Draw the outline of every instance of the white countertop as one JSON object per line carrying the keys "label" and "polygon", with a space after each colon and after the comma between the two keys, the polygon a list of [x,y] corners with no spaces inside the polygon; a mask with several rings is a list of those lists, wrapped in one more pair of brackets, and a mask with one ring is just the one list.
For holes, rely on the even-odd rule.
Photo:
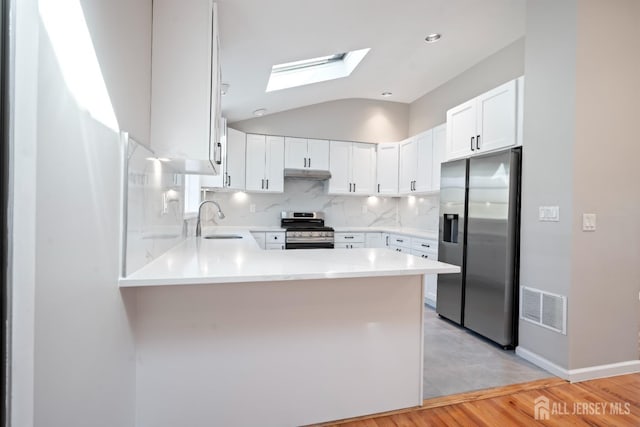
{"label": "white countertop", "polygon": [[[318,249],[267,251],[259,248],[249,230],[264,230],[259,227],[224,227],[214,231],[210,229],[203,231],[203,235],[216,234],[240,234],[243,239],[223,239],[217,240],[189,238],[134,273],[119,281],[120,287],[131,287],[228,283],[364,277],[449,273],[456,273],[461,270],[456,266],[396,252],[385,248],[369,249]],[[352,227],[348,231],[355,231]]]}

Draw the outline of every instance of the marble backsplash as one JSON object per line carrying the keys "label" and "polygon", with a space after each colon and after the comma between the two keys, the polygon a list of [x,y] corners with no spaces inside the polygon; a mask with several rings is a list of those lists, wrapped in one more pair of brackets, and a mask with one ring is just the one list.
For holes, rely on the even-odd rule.
{"label": "marble backsplash", "polygon": [[215,216],[215,208],[208,207],[201,220],[208,225],[212,224],[234,226],[256,225],[263,226],[275,226],[279,225],[281,211],[321,211],[325,213],[326,224],[335,227],[349,227],[401,226],[429,230],[437,230],[438,214],[438,195],[417,198],[409,203],[408,198],[388,197],[346,196],[328,195],[325,181],[285,180],[284,193],[280,194],[232,192],[206,192],[206,199],[218,202],[226,216],[222,221]]}
{"label": "marble backsplash", "polygon": [[154,153],[143,145],[128,139],[126,150],[128,159],[126,205],[126,238],[124,275],[130,274],[145,265],[183,240],[182,232],[184,203],[184,176],[173,171],[168,164],[156,159]]}

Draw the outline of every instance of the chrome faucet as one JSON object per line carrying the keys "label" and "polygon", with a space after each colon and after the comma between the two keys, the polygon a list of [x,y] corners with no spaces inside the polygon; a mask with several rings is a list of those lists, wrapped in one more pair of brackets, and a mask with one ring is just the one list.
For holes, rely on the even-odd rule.
{"label": "chrome faucet", "polygon": [[216,202],[212,200],[205,200],[200,203],[198,210],[196,230],[196,237],[201,237],[201,214],[202,208],[205,204],[209,203],[214,204],[217,208],[218,210],[217,215],[219,219],[223,219],[226,217],[225,216],[221,209],[220,205]]}

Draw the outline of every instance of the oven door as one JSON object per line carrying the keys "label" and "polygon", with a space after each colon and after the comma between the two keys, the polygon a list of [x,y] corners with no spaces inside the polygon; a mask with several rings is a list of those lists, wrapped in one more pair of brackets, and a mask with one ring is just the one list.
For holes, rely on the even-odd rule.
{"label": "oven door", "polygon": [[334,247],[334,242],[289,242],[287,241],[285,245],[285,249],[320,249],[318,248],[333,249]]}

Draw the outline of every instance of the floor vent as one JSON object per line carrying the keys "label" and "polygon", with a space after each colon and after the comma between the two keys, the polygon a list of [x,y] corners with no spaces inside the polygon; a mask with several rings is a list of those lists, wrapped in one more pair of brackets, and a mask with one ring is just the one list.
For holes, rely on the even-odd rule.
{"label": "floor vent", "polygon": [[541,290],[528,287],[521,287],[520,310],[520,317],[527,321],[550,329],[566,335],[566,297],[546,292]]}

